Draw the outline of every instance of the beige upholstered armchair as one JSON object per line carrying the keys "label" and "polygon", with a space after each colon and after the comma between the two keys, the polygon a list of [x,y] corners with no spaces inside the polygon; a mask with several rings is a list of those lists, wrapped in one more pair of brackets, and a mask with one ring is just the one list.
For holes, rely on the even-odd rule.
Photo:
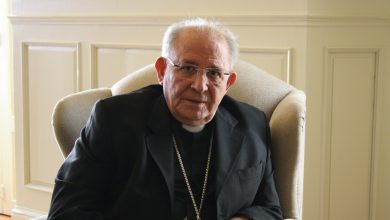
{"label": "beige upholstered armchair", "polygon": [[[235,85],[229,90],[228,94],[237,99],[255,106],[263,110],[266,114],[270,123],[272,139],[272,152],[275,171],[275,178],[285,220],[286,219],[302,219],[303,177],[304,149],[305,119],[305,94],[301,91],[297,89],[246,62],[240,61],[235,65],[235,70],[238,74],[238,79]],[[92,89],[67,96],[59,101],[54,109],[53,118],[53,125],[56,138],[62,152],[65,157],[69,154],[82,128],[85,124],[94,103],[99,99],[124,93],[137,89],[149,84],[157,83],[157,76],[153,65],[149,65],[127,76],[119,81],[110,88],[106,88]]]}

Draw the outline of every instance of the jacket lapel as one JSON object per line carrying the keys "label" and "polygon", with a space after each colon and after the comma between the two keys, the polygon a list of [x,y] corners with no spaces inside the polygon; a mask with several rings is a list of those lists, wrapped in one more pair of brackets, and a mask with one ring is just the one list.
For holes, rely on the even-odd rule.
{"label": "jacket lapel", "polygon": [[216,174],[216,197],[218,201],[218,199],[226,181],[231,172],[234,167],[235,162],[239,154],[241,148],[244,135],[236,126],[238,121],[229,113],[222,107],[220,107],[216,114],[216,134],[215,132],[216,140],[216,162],[215,168]]}
{"label": "jacket lapel", "polygon": [[154,106],[148,125],[152,132],[146,138],[146,145],[149,152],[161,171],[161,172],[164,177],[169,192],[171,208],[171,210],[173,206],[174,192],[174,155],[172,142],[171,129],[171,117],[163,95],[157,101]]}
{"label": "jacket lapel", "polygon": [[[175,162],[171,132],[171,116],[163,96],[161,96],[156,102],[153,109],[152,114],[148,122],[148,126],[151,130],[151,134],[146,137],[146,145],[149,152],[161,171],[161,172],[164,177],[169,192],[171,208],[173,207],[174,193],[174,188]],[[244,136],[244,135],[236,126],[238,122],[227,110],[220,106],[215,116],[215,154],[216,190],[217,188],[216,195],[217,201],[226,182],[234,167],[235,162],[240,152]]]}

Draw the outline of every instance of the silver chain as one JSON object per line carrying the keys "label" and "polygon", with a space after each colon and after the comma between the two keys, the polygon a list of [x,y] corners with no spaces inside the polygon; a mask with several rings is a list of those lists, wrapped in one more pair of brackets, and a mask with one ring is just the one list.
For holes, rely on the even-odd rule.
{"label": "silver chain", "polygon": [[211,158],[213,135],[211,135],[208,155],[206,167],[204,181],[202,191],[201,200],[199,205],[199,209],[196,203],[195,198],[193,194],[192,189],[189,182],[180,153],[175,139],[174,135],[172,135],[174,145],[176,153],[184,178],[187,188],[191,198],[192,202],[196,215],[196,220],[200,220],[200,215],[205,195],[209,170]]}

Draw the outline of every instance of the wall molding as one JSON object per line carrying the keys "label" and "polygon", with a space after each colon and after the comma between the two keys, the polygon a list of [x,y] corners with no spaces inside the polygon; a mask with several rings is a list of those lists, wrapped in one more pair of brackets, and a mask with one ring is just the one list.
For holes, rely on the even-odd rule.
{"label": "wall molding", "polygon": [[12,218],[13,219],[18,220],[35,218],[35,217],[47,215],[48,214],[41,211],[35,210],[29,208],[18,206],[17,206],[11,210]]}
{"label": "wall molding", "polygon": [[30,147],[31,149],[30,136],[31,127],[30,122],[30,103],[29,99],[30,95],[29,86],[29,65],[28,67],[29,57],[28,53],[29,51],[29,47],[47,47],[48,50],[65,47],[69,47],[70,49],[74,49],[75,62],[73,79],[74,77],[73,87],[74,93],[80,90],[81,79],[80,78],[80,63],[81,46],[80,42],[63,42],[57,41],[53,42],[27,41],[22,41],[21,44],[22,73],[22,89],[23,91],[22,96],[23,108],[22,112],[23,116],[23,145],[24,152],[23,157],[24,179],[23,183],[26,188],[40,191],[45,192],[51,193],[53,189],[53,184],[42,182],[37,180],[33,180],[31,173],[31,158]]}
{"label": "wall molding", "polygon": [[281,72],[281,78],[279,78],[289,84],[291,84],[292,66],[292,49],[291,47],[283,48],[268,48],[248,47],[240,47],[240,54],[250,53],[267,54],[278,54],[284,57],[286,64],[284,67],[285,70]]}
{"label": "wall molding", "polygon": [[[366,26],[377,26],[390,27],[390,17],[372,16],[361,16],[317,15],[290,15],[286,14],[284,15],[217,15],[213,16],[205,15],[200,15],[198,16],[212,18],[218,20],[227,25],[232,26],[298,26],[302,27],[313,26],[357,26],[361,27]],[[57,25],[61,24],[68,25],[84,25],[88,24],[109,25],[121,25],[164,26],[169,25],[174,22],[189,17],[185,15],[180,16],[162,15],[140,15],[131,16],[127,15],[119,16],[75,16],[71,15],[65,16],[30,16],[10,15],[8,17],[12,24],[50,25],[53,24]]]}
{"label": "wall molding", "polygon": [[81,83],[81,44],[80,42],[76,42],[50,41],[21,41],[22,55],[21,53],[22,61],[22,73],[25,78],[26,75],[28,70],[26,69],[27,65],[28,58],[27,51],[29,46],[42,47],[66,47],[75,48],[76,63],[74,80],[74,92],[76,92],[80,91]]}
{"label": "wall molding", "polygon": [[91,72],[90,79],[91,85],[90,83],[90,88],[97,88],[99,84],[98,79],[99,78],[98,73],[98,50],[101,49],[121,49],[125,50],[129,49],[150,50],[154,50],[158,51],[162,50],[160,45],[150,44],[131,44],[109,43],[91,43],[90,46],[90,55],[91,59],[90,66]]}
{"label": "wall molding", "polygon": [[335,26],[348,26],[369,27],[373,26],[384,27],[389,27],[390,25],[390,17],[386,17],[364,16],[340,16],[320,15],[317,15],[313,16],[307,16],[306,18],[307,26],[318,26],[322,27]]}
{"label": "wall molding", "polygon": [[324,110],[322,116],[322,134],[321,169],[323,174],[321,176],[321,199],[320,212],[321,220],[330,220],[330,205],[331,169],[331,151],[332,129],[333,87],[334,74],[332,65],[336,54],[364,54],[369,53],[373,54],[375,58],[374,87],[374,91],[373,98],[374,102],[372,107],[373,109],[372,121],[371,152],[370,183],[369,196],[369,219],[372,220],[376,219],[375,215],[376,211],[377,182],[376,175],[378,172],[378,167],[376,159],[379,153],[378,146],[378,136],[376,132],[378,128],[377,118],[378,110],[378,96],[380,88],[378,81],[381,77],[381,62],[383,62],[381,54],[381,48],[377,47],[355,47],[351,48],[339,47],[327,47],[324,51],[323,82],[323,101]]}

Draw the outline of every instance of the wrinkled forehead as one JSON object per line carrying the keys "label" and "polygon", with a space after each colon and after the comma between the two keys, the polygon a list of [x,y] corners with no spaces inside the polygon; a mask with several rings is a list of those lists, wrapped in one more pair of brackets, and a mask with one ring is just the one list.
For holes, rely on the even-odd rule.
{"label": "wrinkled forehead", "polygon": [[185,59],[194,58],[203,59],[206,61],[215,63],[219,66],[224,67],[229,66],[230,57],[229,48],[226,40],[223,35],[216,31],[210,28],[206,27],[198,28],[199,27],[193,28],[187,28],[182,30],[177,36],[174,42],[173,47],[172,55],[177,58]]}

